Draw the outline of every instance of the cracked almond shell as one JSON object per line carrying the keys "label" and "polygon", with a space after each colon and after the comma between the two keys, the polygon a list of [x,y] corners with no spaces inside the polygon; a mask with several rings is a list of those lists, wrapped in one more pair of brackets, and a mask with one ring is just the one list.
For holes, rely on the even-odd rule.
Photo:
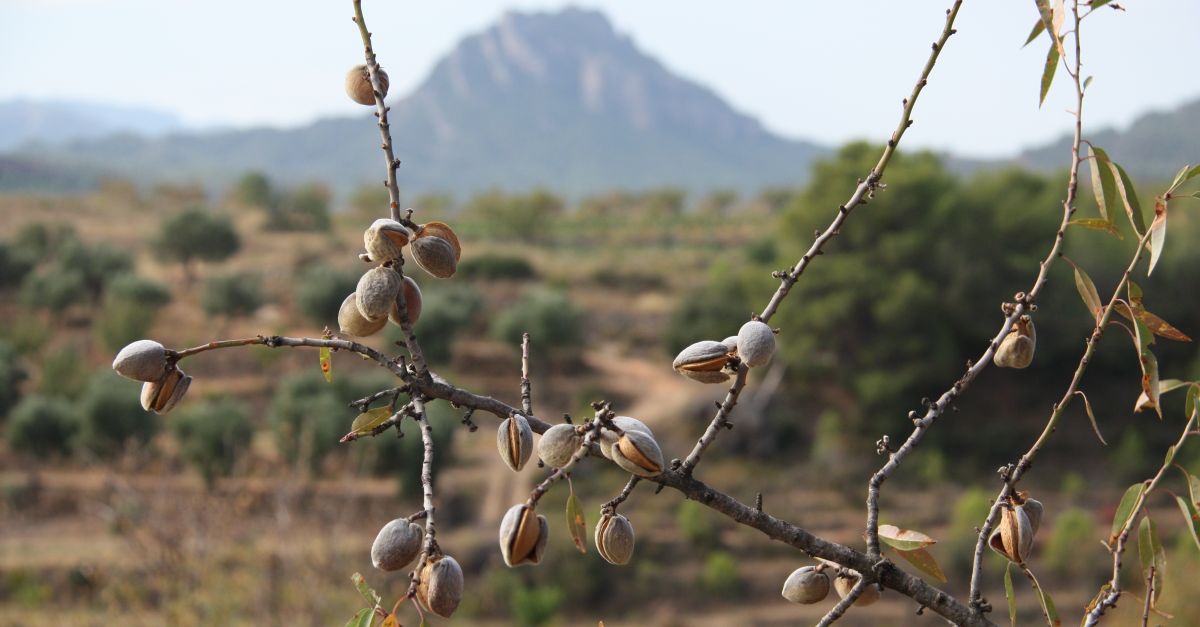
{"label": "cracked almond shell", "polygon": [[444,618],[450,618],[458,606],[462,598],[464,587],[463,571],[454,557],[444,555],[431,558],[422,570],[417,588],[417,600],[424,608]]}
{"label": "cracked almond shell", "polygon": [[741,327],[737,336],[737,353],[743,363],[750,367],[758,367],[769,363],[776,350],[776,343],[774,331],[766,324],[760,321],[753,320],[746,323]]}
{"label": "cracked almond shell", "polygon": [[456,261],[461,260],[461,244],[456,234],[450,226],[441,222],[433,221],[420,226],[415,234],[416,238],[431,237],[441,238],[449,243],[454,253],[454,257]]}
{"label": "cracked almond shell", "polygon": [[[362,105],[376,105],[376,98],[370,81],[369,72],[365,64],[360,64],[351,68],[348,72],[345,79],[345,89],[348,96],[355,102]],[[378,74],[382,95],[386,97],[389,87],[389,79],[387,73],[380,68]]]}
{"label": "cracked almond shell", "polygon": [[[858,606],[868,606],[873,604],[879,600],[881,595],[879,587],[874,584],[867,584],[861,594],[855,601],[853,605]],[[834,586],[840,598],[846,598],[849,594],[857,582],[857,578],[835,577]]]}
{"label": "cracked almond shell", "polygon": [[582,437],[577,433],[574,425],[568,424],[558,424],[553,426],[541,435],[537,447],[539,458],[547,465],[554,468],[560,468],[568,463],[582,443]]}
{"label": "cracked almond shell", "polygon": [[376,219],[364,232],[364,246],[372,262],[381,264],[401,258],[403,247],[407,245],[412,238],[412,234],[410,230],[398,221],[386,218]]}
{"label": "cracked almond shell", "polygon": [[621,435],[616,444],[611,447],[612,460],[625,471],[643,477],[653,477],[661,474],[663,467],[663,458],[660,448],[652,436],[636,430],[630,430]]}
{"label": "cracked almond shell", "polygon": [[403,569],[413,562],[420,554],[424,533],[423,529],[419,524],[400,517],[391,521],[381,528],[371,547],[371,557],[374,567],[386,571],[395,571]]}
{"label": "cracked almond shell", "polygon": [[397,291],[397,295],[389,314],[389,319],[398,326],[402,326],[400,320],[400,294],[404,296],[410,324],[414,325],[419,321],[423,306],[423,299],[421,291],[417,283],[410,276],[404,276],[402,289]]}
{"label": "cracked almond shell", "polygon": [[434,277],[443,279],[451,277],[456,272],[458,259],[451,243],[441,237],[431,236],[415,238],[410,245],[412,256],[417,265]]}
{"label": "cracked almond shell", "polygon": [[501,422],[497,432],[497,446],[501,457],[510,468],[515,471],[520,471],[531,457],[533,448],[533,435],[527,420],[521,414],[514,414]]}
{"label": "cracked almond shell", "polygon": [[607,514],[602,516],[595,529],[595,544],[598,552],[602,558],[614,565],[624,565],[630,561],[635,547],[635,537],[633,528],[629,520],[625,516],[618,514]]}
{"label": "cracked almond shell", "polygon": [[[1019,564],[1023,564],[1032,551],[1034,530],[1029,517],[1022,504],[1010,507],[1005,507],[1002,511],[998,528],[994,530],[989,537],[989,546],[1010,561]],[[1040,525],[1041,513],[1038,509],[1037,516]]]}
{"label": "cracked almond shell", "polygon": [[1036,331],[1031,319],[1025,314],[1015,325],[996,350],[993,361],[999,367],[1022,369],[1030,365],[1034,356],[1036,347]]}
{"label": "cracked almond shell", "polygon": [[811,604],[819,602],[826,598],[830,590],[830,578],[823,570],[819,570],[813,566],[805,566],[792,572],[784,582],[781,593],[784,598],[791,602],[801,604]]}
{"label": "cracked almond shell", "polygon": [[356,302],[356,293],[350,293],[339,308],[338,317],[339,330],[345,334],[357,337],[368,337],[380,331],[387,323],[387,318],[379,318],[375,320],[368,319],[362,315]]}
{"label": "cracked almond shell", "polygon": [[390,267],[378,266],[365,272],[360,279],[355,290],[356,304],[362,316],[370,320],[387,319],[401,285],[400,275]]}
{"label": "cracked almond shell", "polygon": [[138,381],[153,382],[161,379],[167,369],[167,363],[166,350],[162,344],[152,340],[143,339],[131,343],[120,350],[113,360],[112,368],[121,376]]}
{"label": "cracked almond shell", "polygon": [[171,368],[157,381],[144,383],[141,393],[141,405],[147,411],[152,411],[159,414],[165,414],[171,411],[183,397],[190,386],[192,377],[187,375],[179,368]]}
{"label": "cracked almond shell", "polygon": [[703,383],[721,383],[727,381],[730,375],[723,370],[727,362],[730,351],[724,343],[710,340],[706,340],[692,344],[679,353],[673,362],[672,367],[678,372],[684,376]]}
{"label": "cracked almond shell", "polygon": [[510,567],[528,564],[538,564],[542,558],[549,534],[547,519],[525,504],[518,504],[508,510],[502,520],[499,533],[499,540],[502,554],[505,564]]}
{"label": "cracked almond shell", "polygon": [[[652,439],[654,436],[652,430],[643,422],[635,418],[624,416],[617,416],[612,419],[612,424],[623,432],[632,430],[639,431],[647,435]],[[612,447],[617,444],[619,437],[615,431],[606,428],[602,428],[597,443],[603,456],[609,459],[613,459],[612,452]]]}

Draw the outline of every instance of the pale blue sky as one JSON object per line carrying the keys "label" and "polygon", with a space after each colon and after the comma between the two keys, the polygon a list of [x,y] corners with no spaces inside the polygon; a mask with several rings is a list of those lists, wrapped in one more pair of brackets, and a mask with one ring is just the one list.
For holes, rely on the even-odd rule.
{"label": "pale blue sky", "polygon": [[[152,106],[175,112],[192,124],[295,126],[321,116],[362,112],[345,98],[340,85],[346,68],[362,59],[349,0],[0,0],[0,97],[67,98]],[[575,4],[603,11],[642,48],[676,71],[709,87],[780,134],[834,144],[856,138],[884,139],[894,125],[900,104],[939,30],[948,0],[747,1],[718,3],[702,1],[592,0]],[[1070,97],[1062,74],[1043,111],[1037,108],[1037,85],[1045,53],[1044,41],[1019,49],[1036,15],[1032,0],[966,0],[953,38],[915,115],[917,123],[905,142],[977,156],[1002,156],[1068,129]],[[1085,74],[1096,75],[1085,112],[1088,123],[1123,125],[1146,110],[1168,108],[1200,95],[1194,61],[1200,57],[1200,3],[1196,0],[1127,0],[1128,12],[1102,11],[1085,22]],[[367,17],[396,95],[406,94],[422,80],[436,60],[465,35],[484,28],[506,9],[553,9],[569,3],[552,0],[459,0],[421,3],[392,0],[365,0]]]}

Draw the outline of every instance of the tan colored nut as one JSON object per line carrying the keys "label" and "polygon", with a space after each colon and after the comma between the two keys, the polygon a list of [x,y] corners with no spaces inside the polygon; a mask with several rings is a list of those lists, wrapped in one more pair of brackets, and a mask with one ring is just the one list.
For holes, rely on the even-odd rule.
{"label": "tan colored nut", "polygon": [[993,361],[997,366],[1002,367],[1021,369],[1029,366],[1034,356],[1036,345],[1036,332],[1032,321],[1028,315],[1023,315],[1014,326],[1013,330],[1005,337],[996,351]]}
{"label": "tan colored nut", "polygon": [[[347,94],[354,102],[364,105],[376,105],[376,100],[369,76],[369,72],[366,65],[360,64],[351,68],[345,78],[345,89]],[[389,87],[389,77],[380,67],[378,73],[382,95],[386,97]]]}
{"label": "tan colored nut", "polygon": [[374,221],[370,227],[364,231],[364,246],[372,262],[381,264],[401,258],[403,247],[407,245],[412,238],[412,234],[409,229],[396,220],[382,218]]}
{"label": "tan colored nut", "polygon": [[373,320],[367,318],[362,315],[356,303],[356,293],[350,293],[339,308],[338,317],[339,330],[344,334],[359,337],[368,337],[380,331],[387,323],[386,317]]}
{"label": "tan colored nut", "polygon": [[1031,499],[1025,500],[1022,492],[1021,496],[1013,497],[1008,505],[1001,512],[1001,518],[998,528],[994,530],[989,537],[989,547],[1016,564],[1023,564],[1032,553],[1033,541],[1042,518],[1043,508],[1041,502]]}
{"label": "tan colored nut", "polygon": [[457,259],[453,246],[446,240],[439,237],[427,236],[414,239],[410,246],[413,258],[417,265],[434,277],[444,279],[453,276],[457,268]]}
{"label": "tan colored nut", "polygon": [[[1022,505],[1023,509],[1029,520],[1032,533],[1035,537],[1039,529],[1044,510],[1042,502],[1027,497]],[[1024,493],[1021,494],[1024,498]]]}
{"label": "tan colored nut", "polygon": [[423,306],[423,299],[421,291],[417,283],[410,277],[406,275],[403,282],[403,289],[397,291],[397,296],[389,313],[389,318],[393,323],[401,327],[400,316],[400,303],[399,296],[403,294],[410,324],[414,325],[419,321]]}
{"label": "tan colored nut", "polygon": [[461,244],[456,234],[450,226],[441,222],[433,221],[420,226],[416,234],[416,238],[431,237],[437,237],[446,240],[451,246],[456,261],[461,260]]}
{"label": "tan colored nut", "polygon": [[444,618],[450,618],[458,606],[462,598],[464,587],[463,571],[457,561],[452,556],[440,555],[435,557],[431,556],[420,576],[417,589],[417,601],[426,609]]}
{"label": "tan colored nut", "polygon": [[596,525],[594,537],[597,551],[603,559],[614,565],[624,565],[630,561],[635,547],[635,536],[633,528],[630,522],[625,516],[618,514],[604,514]]}
{"label": "tan colored nut", "polygon": [[568,424],[557,424],[548,429],[540,438],[537,445],[539,458],[547,465],[554,468],[560,468],[568,463],[582,443],[582,437],[577,433],[574,425]]}
{"label": "tan colored nut", "polygon": [[723,370],[728,360],[729,351],[723,343],[709,340],[705,340],[693,344],[684,349],[674,360],[672,366],[675,370],[684,376],[703,383],[721,383],[727,381],[730,375]]}
{"label": "tan colored nut", "polygon": [[[612,424],[623,432],[632,430],[639,431],[649,436],[653,439],[654,435],[651,429],[643,422],[637,419],[626,416],[617,416],[612,419]],[[602,428],[597,442],[603,456],[611,460],[613,457],[611,451],[612,447],[616,445],[619,439],[618,433],[606,428]]]}
{"label": "tan colored nut", "polygon": [[497,432],[497,446],[501,457],[510,468],[515,471],[520,471],[531,457],[533,448],[533,440],[532,431],[526,419],[519,414],[514,414],[501,422]]}
{"label": "tan colored nut", "polygon": [[826,598],[830,590],[830,582],[829,577],[823,570],[813,566],[805,566],[792,572],[784,582],[781,595],[790,602],[802,604],[811,604],[819,602]]}
{"label": "tan colored nut", "polygon": [[176,367],[169,370],[157,381],[144,383],[141,393],[141,404],[146,411],[152,411],[159,414],[165,414],[172,410],[182,398],[190,386],[192,378]]}
{"label": "tan colored nut", "polygon": [[363,274],[356,287],[356,304],[362,316],[370,320],[386,319],[393,305],[397,294],[401,286],[400,275],[390,267],[378,266]]}
{"label": "tan colored nut", "polygon": [[526,564],[538,564],[541,560],[549,536],[547,519],[525,504],[518,504],[509,509],[502,520],[499,533],[499,540],[502,554],[505,564],[510,567]]}
{"label": "tan colored nut", "polygon": [[748,367],[758,367],[769,363],[776,349],[775,335],[772,329],[766,324],[760,321],[754,320],[745,323],[740,329],[737,338],[737,354]]}
{"label": "tan colored nut", "polygon": [[[867,584],[860,595],[853,604],[856,606],[868,606],[873,604],[879,600],[881,595],[879,587],[875,584]],[[857,582],[857,577],[850,577],[840,576],[835,578],[834,586],[840,598],[846,598],[849,594]]]}
{"label": "tan colored nut", "polygon": [[418,524],[402,518],[390,521],[379,532],[371,547],[371,557],[373,565],[377,568],[386,571],[395,571],[403,569],[416,559],[420,553],[424,534],[422,527]]}
{"label": "tan colored nut", "polygon": [[724,346],[728,354],[737,354],[737,346],[738,336],[731,336],[726,338],[721,342]]}
{"label": "tan colored nut", "polygon": [[616,445],[611,448],[611,453],[613,461],[624,470],[633,474],[644,477],[653,477],[661,474],[663,467],[663,457],[659,446],[651,436],[636,430],[631,430],[624,433],[618,440]]}
{"label": "tan colored nut", "polygon": [[166,351],[163,345],[153,340],[144,339],[133,342],[121,349],[114,359],[112,366],[115,371],[122,376],[134,380],[146,382],[153,382],[162,378],[166,371],[167,365]]}

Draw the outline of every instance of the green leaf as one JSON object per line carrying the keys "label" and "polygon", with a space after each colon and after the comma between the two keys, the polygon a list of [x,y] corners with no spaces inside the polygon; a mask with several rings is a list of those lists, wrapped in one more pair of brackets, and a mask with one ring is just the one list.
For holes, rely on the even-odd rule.
{"label": "green leaf", "polygon": [[[1069,225],[1104,231],[1114,236],[1119,240],[1124,240],[1123,236],[1114,224],[1106,219],[1076,219],[1068,222]],[[1104,213],[1105,209],[1101,203],[1101,211]],[[1096,197],[1102,199],[1102,194]]]}
{"label": "green leaf", "polygon": [[576,548],[582,553],[587,553],[587,528],[582,507],[572,488],[569,494],[566,505],[566,512],[567,524]]}
{"label": "green leaf", "polygon": [[1186,165],[1178,172],[1169,188],[1167,193],[1170,194],[1181,185],[1188,180],[1200,174],[1200,165],[1193,166],[1191,165]]}
{"label": "green leaf", "polygon": [[1048,592],[1044,590],[1032,572],[1027,569],[1025,571],[1030,578],[1033,588],[1037,592],[1043,613],[1050,627],[1061,627],[1061,620],[1054,604]]}
{"label": "green leaf", "polygon": [[1007,600],[1010,619],[1012,627],[1016,627],[1017,610],[1017,606],[1011,572],[1012,563],[1010,561],[1006,566],[1004,578],[1004,582],[1005,592]]}
{"label": "green leaf", "polygon": [[345,624],[345,627],[370,627],[374,621],[374,612],[373,608],[362,608]]}
{"label": "green leaf", "polygon": [[1197,409],[1200,409],[1200,385],[1193,383],[1187,393],[1185,401],[1185,416],[1190,419],[1195,417]]}
{"label": "green leaf", "polygon": [[1153,592],[1150,599],[1152,608],[1156,604],[1163,587],[1163,578],[1165,574],[1165,552],[1160,540],[1156,525],[1148,514],[1142,520],[1139,526],[1138,537],[1138,545],[1139,555],[1142,565],[1142,573],[1143,579],[1149,578],[1151,565],[1154,569],[1153,586]]}
{"label": "green leaf", "polygon": [[319,361],[322,372],[326,381],[328,382],[332,382],[332,374],[331,351],[329,347],[321,347],[319,350]]}
{"label": "green leaf", "polygon": [[1189,503],[1193,512],[1200,510],[1200,479],[1190,473],[1181,467],[1179,467],[1185,478],[1189,493]]}
{"label": "green leaf", "polygon": [[364,413],[359,414],[354,420],[351,427],[351,433],[357,435],[364,435],[380,425],[388,419],[394,413],[390,407],[386,405],[371,409]]}
{"label": "green leaf", "polygon": [[1150,258],[1147,273],[1147,277],[1151,274],[1157,263],[1160,258],[1162,250],[1165,244],[1165,240],[1167,223],[1167,204],[1162,198],[1157,198],[1155,204],[1155,217],[1151,224],[1150,241]]}
{"label": "green leaf", "polygon": [[1153,353],[1147,350],[1142,355],[1140,360],[1143,368],[1142,382],[1143,390],[1148,396],[1149,402],[1146,406],[1154,409],[1161,420],[1162,412],[1159,400],[1160,395],[1159,390],[1158,367],[1157,360]]}
{"label": "green leaf", "polygon": [[[1193,385],[1192,383],[1175,379],[1169,379],[1167,380],[1160,380],[1158,388],[1160,397],[1165,394],[1181,387]],[[1135,406],[1135,411],[1149,407],[1148,401],[1148,397],[1144,391],[1139,396]]]}
{"label": "green leaf", "polygon": [[1057,39],[1051,46],[1048,52],[1046,61],[1041,80],[1041,85],[1039,101],[1039,109],[1042,105],[1047,95],[1055,74],[1060,56]]}
{"label": "green leaf", "polygon": [[1108,213],[1108,208],[1115,208],[1121,204],[1120,195],[1110,158],[1103,149],[1089,144],[1089,149],[1093,157],[1093,175],[1100,179],[1101,193],[1096,197],[1099,205],[1102,201],[1101,215],[1111,223],[1112,219]]}
{"label": "green leaf", "polygon": [[1100,214],[1103,218],[1102,222],[1112,224],[1108,215],[1105,195],[1102,181],[1100,173],[1108,168],[1107,163],[1099,160],[1096,155],[1096,149],[1089,144],[1089,161],[1090,177],[1093,194],[1097,202]]}
{"label": "green leaf", "polygon": [[1139,238],[1145,233],[1146,229],[1141,207],[1133,183],[1123,168],[1115,162],[1109,162],[1115,176],[1117,190],[1130,222]]}
{"label": "green leaf", "polygon": [[352,574],[351,578],[356,588],[366,601],[374,606],[381,604],[381,598],[366,582],[364,577],[360,573],[356,572]]}
{"label": "green leaf", "polygon": [[1192,505],[1186,500],[1181,497],[1177,496],[1175,498],[1185,520],[1185,526],[1194,542],[1198,550],[1200,550],[1200,516]]}
{"label": "green leaf", "polygon": [[1093,76],[1089,75],[1084,80],[1082,86],[1082,90],[1086,90],[1093,80],[1094,78]]}
{"label": "green leaf", "polygon": [[1101,444],[1107,446],[1107,443],[1103,437],[1098,427],[1098,424],[1089,400],[1085,393],[1077,389],[1075,393],[1083,398],[1085,409],[1094,431]]}
{"label": "green leaf", "polygon": [[1141,502],[1145,486],[1145,483],[1137,483],[1127,489],[1119,503],[1113,521],[1109,544],[1114,545],[1130,519],[1136,511]]}
{"label": "green leaf", "polygon": [[1089,5],[1092,9],[1096,9],[1108,4],[1111,0],[1091,0]]}
{"label": "green leaf", "polygon": [[1041,33],[1045,31],[1045,22],[1039,17],[1027,38],[1022,47],[1024,47],[1035,40]]}
{"label": "green leaf", "polygon": [[1069,259],[1063,256],[1073,268],[1076,287],[1085,305],[1088,309],[1095,321],[1099,321],[1103,307],[1097,290],[1094,283],[1084,270],[1080,268]]}
{"label": "green leaf", "polygon": [[942,583],[947,583],[948,579],[932,554],[925,548],[919,548],[911,550],[901,550],[897,549],[896,553],[923,573]]}
{"label": "green leaf", "polygon": [[910,551],[922,548],[937,543],[932,538],[920,532],[898,528],[892,524],[878,526],[878,536],[882,542],[901,551]]}

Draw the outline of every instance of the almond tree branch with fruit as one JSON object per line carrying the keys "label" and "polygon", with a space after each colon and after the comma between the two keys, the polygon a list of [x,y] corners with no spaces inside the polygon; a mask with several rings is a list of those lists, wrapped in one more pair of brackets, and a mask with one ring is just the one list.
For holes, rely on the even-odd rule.
{"label": "almond tree branch with fruit", "polygon": [[[602,507],[593,540],[602,558],[618,566],[632,560],[636,540],[630,519],[617,513],[640,480],[653,481],[819,561],[795,570],[783,585],[782,596],[798,604],[823,602],[832,586],[842,598],[818,623],[828,626],[856,606],[872,604],[884,589],[893,590],[958,625],[992,625],[986,614],[991,609],[980,593],[980,560],[988,543],[1033,580],[1048,619],[1054,625],[1054,606],[1026,564],[1043,505],[1014,488],[1073,397],[1095,345],[1115,310],[1131,320],[1144,376],[1141,407],[1158,408],[1159,393],[1188,386],[1189,420],[1179,444],[1193,432],[1198,383],[1159,381],[1149,342],[1170,326],[1145,310],[1130,275],[1147,248],[1152,270],[1164,243],[1167,207],[1182,185],[1200,173],[1200,168],[1185,168],[1159,202],[1150,229],[1143,226],[1135,192],[1123,170],[1098,147],[1090,147],[1093,181],[1103,220],[1074,221],[1082,139],[1082,104],[1087,81],[1080,79],[1080,28],[1083,19],[1102,6],[1120,7],[1104,0],[1071,3],[1072,30],[1062,32],[1067,9],[1038,0],[1039,19],[1029,41],[1046,32],[1051,44],[1042,83],[1043,100],[1060,60],[1075,84],[1075,130],[1063,217],[1031,288],[1003,306],[1004,320],[998,333],[962,376],[920,416],[910,413],[914,430],[895,451],[885,435],[878,448],[889,460],[868,481],[865,551],[830,541],[764,511],[760,500],[752,507],[694,477],[695,470],[722,430],[733,427],[737,402],[753,371],[771,361],[779,332],[767,324],[813,260],[840,234],[854,210],[885,190],[884,174],[908,127],[918,100],[951,36],[963,0],[954,0],[911,93],[903,101],[901,117],[878,160],[801,258],[790,268],[772,273],[780,284],[764,308],[727,339],[699,341],[683,350],[672,364],[677,373],[704,384],[732,383],[711,421],[686,458],[667,461],[649,427],[598,399],[593,418],[584,424],[552,423],[533,415],[527,333],[521,345],[520,407],[458,386],[428,369],[415,329],[421,316],[422,294],[415,280],[404,273],[405,249],[415,263],[434,278],[453,277],[464,249],[452,227],[440,222],[416,223],[411,209],[400,211],[396,160],[385,101],[389,80],[376,59],[360,0],[353,0],[354,17],[363,43],[366,63],[352,68],[346,78],[346,93],[358,103],[375,107],[387,175],[390,217],[377,220],[364,231],[364,261],[372,264],[340,306],[337,335],[329,330],[319,339],[275,335],[217,341],[175,352],[150,339],[132,343],[118,354],[113,366],[120,374],[144,382],[142,400],[146,409],[166,414],[181,401],[191,381],[179,363],[211,350],[257,345],[273,348],[316,348],[328,379],[336,351],[358,354],[399,378],[401,384],[349,403],[360,411],[342,442],[380,434],[410,418],[420,427],[423,445],[421,511],[387,523],[371,547],[372,564],[385,571],[409,570],[409,590],[389,608],[358,576],[355,580],[370,606],[360,611],[353,624],[372,625],[379,617],[396,625],[401,604],[411,599],[422,621],[426,612],[452,617],[466,590],[461,566],[436,540],[436,495],[432,473],[436,450],[425,405],[442,401],[469,411],[463,422],[475,430],[470,415],[478,410],[498,418],[497,445],[502,460],[516,473],[525,467],[537,449],[538,458],[553,469],[524,502],[512,506],[499,523],[499,550],[508,567],[541,562],[551,525],[536,509],[544,493],[567,480],[569,531],[581,551],[587,544],[587,524],[571,486],[571,472],[581,463],[605,457],[631,476],[618,495]],[[1036,338],[1031,316],[1070,226],[1115,230],[1106,210],[1123,206],[1140,238],[1126,273],[1103,308],[1087,274],[1076,267],[1076,282],[1097,323],[1075,376],[1033,448],[1003,473],[1004,485],[979,533],[969,599],[961,601],[883,557],[883,543],[933,579],[941,572],[925,548],[934,541],[924,534],[880,523],[879,490],[989,362],[1022,369],[1033,360]],[[1170,459],[1138,492],[1113,539],[1114,576],[1088,611],[1098,617],[1120,596],[1116,574],[1132,521],[1145,495],[1158,486]],[[392,356],[347,337],[367,337],[380,331],[390,321],[403,331],[402,353]],[[1187,475],[1195,489],[1180,509],[1195,514],[1200,482]],[[1075,52],[1068,63],[1063,41],[1070,36]]]}

